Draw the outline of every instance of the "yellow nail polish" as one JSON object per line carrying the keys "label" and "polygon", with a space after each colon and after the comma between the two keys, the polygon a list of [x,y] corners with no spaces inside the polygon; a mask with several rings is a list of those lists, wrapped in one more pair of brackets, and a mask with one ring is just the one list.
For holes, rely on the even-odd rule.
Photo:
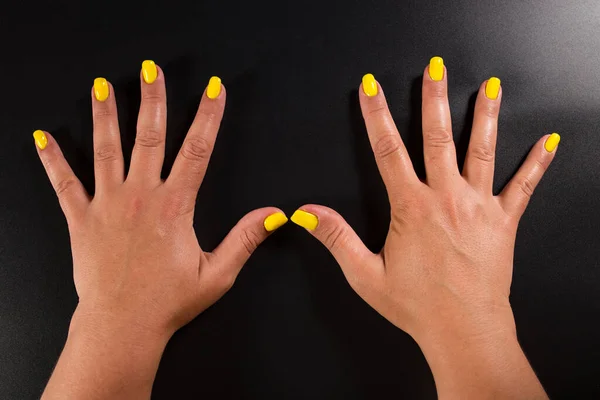
{"label": "yellow nail polish", "polygon": [[377,95],[378,93],[378,86],[373,74],[368,73],[370,74],[365,74],[362,79],[362,87],[364,92],[368,97],[372,97]]}
{"label": "yellow nail polish", "polygon": [[99,77],[94,80],[94,92],[95,98],[99,101],[103,102],[104,101],[108,98],[109,94],[109,87],[106,79],[104,78]]}
{"label": "yellow nail polish", "polygon": [[158,74],[157,70],[156,65],[153,60],[145,60],[142,64],[142,73],[144,81],[148,84],[152,84],[156,79]]}
{"label": "yellow nail polish", "polygon": [[442,58],[438,56],[431,58],[429,66],[429,72],[430,78],[434,81],[440,81],[443,79],[444,75],[444,62]]}
{"label": "yellow nail polish", "polygon": [[561,138],[559,134],[557,133],[552,133],[548,138],[545,143],[544,146],[546,151],[548,152],[552,152],[555,150],[559,143]]}
{"label": "yellow nail polish", "polygon": [[35,143],[40,150],[44,150],[46,147],[48,142],[45,133],[41,130],[38,130],[34,131],[33,135],[35,142]]}
{"label": "yellow nail polish", "polygon": [[500,78],[495,77],[491,77],[487,82],[485,90],[486,97],[490,98],[488,99],[496,100],[498,96],[500,88],[501,82]]}
{"label": "yellow nail polish", "polygon": [[207,97],[211,99],[214,99],[218,97],[221,91],[221,80],[218,76],[214,76],[212,77],[211,77],[207,86],[206,91]]}
{"label": "yellow nail polish", "polygon": [[317,228],[319,222],[317,216],[308,212],[301,210],[296,210],[292,216],[291,219],[292,222],[309,230],[313,230]]}
{"label": "yellow nail polish", "polygon": [[277,229],[283,225],[288,222],[288,218],[283,214],[284,213],[278,212],[268,216],[264,221],[264,225],[265,229],[269,232],[273,231]]}

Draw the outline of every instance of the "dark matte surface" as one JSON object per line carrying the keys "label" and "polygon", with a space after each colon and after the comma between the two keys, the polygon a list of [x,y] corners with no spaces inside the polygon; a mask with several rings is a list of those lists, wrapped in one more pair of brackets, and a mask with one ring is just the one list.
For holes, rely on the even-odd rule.
{"label": "dark matte surface", "polygon": [[[600,284],[600,142],[597,131],[600,120],[600,4],[597,0],[577,1],[357,1],[278,3],[219,1],[138,5],[94,3],[94,10],[55,1],[42,6],[3,4],[0,16],[0,206],[0,399],[34,399],[40,394],[64,343],[71,314],[76,305],[67,226],[34,149],[31,131],[44,128],[55,135],[79,178],[93,191],[92,136],[89,91],[95,76],[105,76],[115,85],[126,154],[132,149],[139,97],[138,73],[142,59],[153,58],[165,70],[169,100],[167,172],[181,143],[208,78],[217,73],[227,87],[228,101],[224,122],[197,207],[196,230],[204,249],[212,249],[243,214],[258,206],[275,205],[290,213],[305,202],[320,202],[341,211],[373,251],[382,246],[389,218],[386,196],[371,153],[359,112],[356,89],[364,72],[373,72],[384,87],[393,113],[414,159],[420,164],[420,74],[432,55],[443,55],[448,68],[455,137],[462,160],[468,139],[475,90],[490,75],[502,77],[504,94],[498,143],[496,191],[507,182],[533,143],[543,134],[558,130],[563,136],[558,155],[534,196],[518,230],[512,298],[521,344],[552,398],[599,398]],[[155,382],[154,398],[233,398],[322,399],[435,398],[435,385],[425,361],[412,339],[388,323],[353,293],[330,254],[315,240],[291,223],[268,240],[252,257],[229,294],[176,335],[167,348]]]}

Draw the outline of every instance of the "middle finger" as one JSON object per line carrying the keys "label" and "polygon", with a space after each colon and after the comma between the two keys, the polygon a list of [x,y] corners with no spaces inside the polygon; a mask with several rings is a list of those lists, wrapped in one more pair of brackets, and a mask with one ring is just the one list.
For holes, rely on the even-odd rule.
{"label": "middle finger", "polygon": [[142,65],[141,82],[141,104],[138,118],[136,139],[132,155],[128,179],[138,182],[142,181],[156,186],[161,182],[160,177],[164,158],[166,131],[166,95],[164,75],[161,69],[149,60],[145,60]]}
{"label": "middle finger", "polygon": [[447,72],[441,57],[433,57],[424,73],[422,93],[422,118],[424,153],[424,158],[426,170],[427,182],[431,187],[442,186],[452,178],[458,175],[458,170],[455,147],[453,141],[451,119],[447,93]]}

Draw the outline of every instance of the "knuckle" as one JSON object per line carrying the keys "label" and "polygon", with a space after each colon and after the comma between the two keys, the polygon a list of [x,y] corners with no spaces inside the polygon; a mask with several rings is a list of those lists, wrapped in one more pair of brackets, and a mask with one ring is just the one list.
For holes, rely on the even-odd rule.
{"label": "knuckle", "polygon": [[164,143],[164,135],[156,129],[150,128],[145,128],[138,131],[136,136],[136,140],[135,142],[137,146],[148,148],[156,148],[162,146]]}
{"label": "knuckle", "polygon": [[125,213],[125,219],[129,221],[135,220],[141,215],[143,210],[145,206],[145,201],[143,196],[139,194],[133,194],[128,200],[126,204]]}
{"label": "knuckle", "polygon": [[427,144],[432,147],[445,147],[452,143],[453,140],[451,132],[445,127],[433,127],[424,131],[424,137]]}
{"label": "knuckle", "polygon": [[340,248],[342,245],[346,236],[346,231],[344,227],[339,225],[332,228],[326,232],[324,238],[324,242],[328,248],[333,249]]}
{"label": "knuckle", "polygon": [[177,195],[172,195],[167,197],[162,205],[162,209],[161,216],[164,221],[171,221],[180,214],[183,207],[182,205],[181,196]]}
{"label": "knuckle", "polygon": [[485,102],[485,104],[481,105],[479,109],[478,110],[479,113],[488,118],[492,119],[496,119],[498,115],[499,111],[499,106],[498,102],[494,101],[489,101],[491,102]]}
{"label": "knuckle", "polygon": [[184,143],[181,149],[181,155],[186,159],[197,162],[207,160],[210,156],[212,152],[212,145],[205,139],[200,137],[198,138],[188,138]]}
{"label": "knuckle", "polygon": [[223,113],[223,109],[215,104],[209,105],[201,105],[198,110],[196,117],[196,121],[202,121],[202,123],[207,125],[211,125],[218,122]]}
{"label": "knuckle", "polygon": [[410,219],[416,219],[420,212],[420,207],[416,206],[412,201],[405,199],[397,199],[393,201],[390,201],[391,209],[391,220],[402,225],[406,224]]}
{"label": "knuckle", "polygon": [[439,82],[431,82],[427,81],[426,87],[425,92],[426,90],[426,96],[430,98],[439,99],[446,99],[447,95],[446,85],[439,84]]}
{"label": "knuckle", "polygon": [[534,191],[535,186],[529,177],[522,177],[516,181],[517,186],[520,190],[527,198],[531,197]]}
{"label": "knuckle", "polygon": [[164,97],[162,94],[156,93],[150,91],[146,91],[141,95],[141,100],[147,102],[155,103],[159,102],[164,101]]}
{"label": "knuckle", "polygon": [[112,161],[117,159],[118,149],[116,145],[112,144],[104,145],[98,147],[95,151],[95,159],[98,161]]}
{"label": "knuckle", "polygon": [[541,159],[543,160],[537,159],[535,161],[535,167],[543,173],[546,171],[549,165],[550,160],[547,158],[545,159]]}
{"label": "knuckle", "polygon": [[440,202],[443,211],[448,221],[452,221],[456,225],[460,224],[461,218],[463,215],[464,208],[465,206],[463,201],[456,195],[451,191],[443,191],[440,196]]}
{"label": "knuckle", "polygon": [[509,215],[511,214],[504,213],[497,221],[496,223],[499,228],[504,231],[511,232],[516,232],[518,226],[519,218],[514,215]]}
{"label": "knuckle", "polygon": [[100,119],[104,119],[109,118],[114,116],[114,112],[108,107],[98,107],[98,108],[94,110],[94,118]]}
{"label": "knuckle", "polygon": [[237,276],[237,274],[231,273],[223,273],[217,280],[217,285],[220,290],[225,292],[229,290],[234,284],[236,280]]}
{"label": "knuckle", "polygon": [[489,163],[493,162],[495,157],[495,153],[491,147],[487,144],[475,144],[469,151],[470,156],[485,163]]}
{"label": "knuckle", "polygon": [[200,107],[198,110],[197,114],[203,118],[208,119],[212,119],[216,117],[217,115],[217,111],[212,107]]}
{"label": "knuckle", "polygon": [[440,195],[441,204],[443,205],[444,209],[451,209],[455,207],[457,202],[457,200],[454,194],[450,191],[448,190],[444,190]]}
{"label": "knuckle", "polygon": [[242,244],[248,255],[251,255],[256,249],[260,243],[261,239],[258,234],[254,230],[250,229],[244,229],[241,234],[240,239]]}
{"label": "knuckle", "polygon": [[376,156],[382,159],[387,157],[392,154],[397,153],[401,147],[400,140],[399,136],[391,132],[387,132],[377,139],[374,146],[374,152]]}
{"label": "knuckle", "polygon": [[65,178],[58,182],[55,189],[57,196],[62,196],[77,185],[77,180],[74,176],[70,176],[66,178]]}
{"label": "knuckle", "polygon": [[370,117],[376,117],[380,116],[385,115],[387,111],[387,107],[385,106],[378,106],[380,107],[376,107],[368,111],[367,115]]}

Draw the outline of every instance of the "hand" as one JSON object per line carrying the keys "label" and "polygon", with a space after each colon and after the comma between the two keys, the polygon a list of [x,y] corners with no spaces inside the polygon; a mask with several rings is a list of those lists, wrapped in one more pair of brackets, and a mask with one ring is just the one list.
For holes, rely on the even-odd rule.
{"label": "hand", "polygon": [[92,92],[92,103],[94,126],[94,159],[96,194],[91,200],[64,158],[57,143],[50,134],[38,131],[34,134],[40,157],[58,197],[68,223],[72,247],[74,279],[79,301],[70,331],[83,331],[87,335],[104,335],[112,331],[123,338],[130,331],[137,342],[147,338],[164,344],[173,333],[219,299],[233,284],[239,271],[257,246],[275,229],[287,221],[281,210],[273,208],[258,209],[247,214],[212,253],[202,251],[192,225],[197,192],[205,174],[223,114],[226,94],[219,78],[212,77],[202,98],[197,114],[167,179],[163,182],[160,175],[165,151],[166,121],[166,103],[165,80],[162,70],[151,61],[143,62],[141,85],[141,105],[138,119],[136,140],[126,180],[113,86],[102,78],[96,78]]}
{"label": "hand", "polygon": [[[390,114],[383,91],[371,75],[366,75],[359,91],[360,102],[370,141],[390,200],[391,222],[385,245],[379,254],[373,254],[367,249],[347,223],[334,211],[323,206],[305,205],[291,219],[304,226],[329,249],[339,263],[351,287],[368,303],[391,322],[411,335],[422,348],[432,367],[439,391],[446,383],[441,375],[436,375],[436,366],[443,357],[456,360],[456,353],[467,343],[485,347],[481,340],[499,344],[495,339],[501,336],[502,343],[516,341],[514,321],[509,301],[515,239],[518,223],[536,186],[555,155],[559,135],[545,136],[539,140],[518,172],[499,196],[494,196],[492,192],[497,123],[502,93],[499,79],[492,78],[481,85],[476,103],[471,139],[462,175],[459,171],[453,139],[447,93],[447,72],[440,58],[434,58],[424,73],[422,93],[422,118],[426,183],[419,180]],[[454,338],[454,353],[440,355],[439,348]]]}

